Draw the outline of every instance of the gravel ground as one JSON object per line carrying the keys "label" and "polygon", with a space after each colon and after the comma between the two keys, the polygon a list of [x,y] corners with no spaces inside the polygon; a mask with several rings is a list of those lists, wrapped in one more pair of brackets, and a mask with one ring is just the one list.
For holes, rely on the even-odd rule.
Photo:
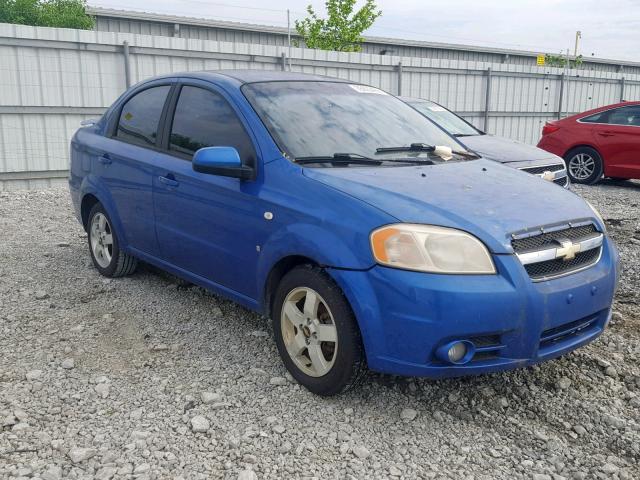
{"label": "gravel ground", "polygon": [[575,189],[600,209],[621,251],[624,269],[611,326],[598,341],[561,359],[530,369],[471,378],[434,381],[370,374],[359,389],[330,400],[316,397],[291,381],[280,362],[266,319],[146,266],[130,277],[113,281],[100,277],[91,265],[83,231],[73,217],[66,189],[0,194],[0,478],[81,479],[139,478],[228,479],[283,478],[416,478],[485,479],[640,478],[640,182],[611,183]]}

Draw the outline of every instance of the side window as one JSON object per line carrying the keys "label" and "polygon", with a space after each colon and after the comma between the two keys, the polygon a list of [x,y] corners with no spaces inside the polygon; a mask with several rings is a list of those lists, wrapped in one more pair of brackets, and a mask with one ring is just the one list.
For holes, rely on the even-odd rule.
{"label": "side window", "polygon": [[586,117],[580,119],[580,122],[589,123],[607,123],[607,118],[610,112],[611,111],[603,111],[590,116]]}
{"label": "side window", "polygon": [[244,164],[251,164],[255,155],[252,143],[242,124],[231,107],[223,97],[211,91],[191,86],[183,86],[180,93],[173,120],[169,142],[169,150],[190,157],[200,148],[211,146],[231,146],[237,149]]}
{"label": "side window", "polygon": [[631,106],[627,107],[623,107],[615,109],[610,114],[608,123],[613,124],[619,125],[636,126],[640,126],[640,106]]}
{"label": "side window", "polygon": [[119,139],[129,142],[152,146],[156,144],[157,133],[160,119],[166,98],[170,90],[171,86],[160,86],[147,89],[135,95],[125,103],[121,111],[115,136]]}

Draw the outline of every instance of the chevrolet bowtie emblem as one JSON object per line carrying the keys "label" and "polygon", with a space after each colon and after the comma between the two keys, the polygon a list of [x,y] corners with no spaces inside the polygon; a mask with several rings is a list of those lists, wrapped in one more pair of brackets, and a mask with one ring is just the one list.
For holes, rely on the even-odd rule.
{"label": "chevrolet bowtie emblem", "polygon": [[555,179],[555,175],[554,172],[550,171],[546,171],[542,174],[541,178],[547,181],[552,181]]}
{"label": "chevrolet bowtie emblem", "polygon": [[581,246],[579,243],[575,244],[570,240],[557,240],[562,246],[556,249],[556,258],[560,258],[564,261],[569,261],[574,259],[577,253],[581,251]]}

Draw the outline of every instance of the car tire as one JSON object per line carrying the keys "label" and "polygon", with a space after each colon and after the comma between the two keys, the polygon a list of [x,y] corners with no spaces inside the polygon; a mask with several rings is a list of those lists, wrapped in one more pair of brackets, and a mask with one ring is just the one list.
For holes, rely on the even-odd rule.
{"label": "car tire", "polygon": [[286,368],[296,380],[311,392],[323,396],[332,396],[348,390],[358,384],[366,371],[366,361],[359,328],[352,310],[342,291],[329,276],[321,268],[310,266],[300,266],[293,269],[284,276],[277,288],[272,309],[273,329],[278,350]]}
{"label": "car tire", "polygon": [[576,183],[592,185],[598,182],[601,178],[603,174],[603,162],[601,156],[594,148],[586,147],[578,147],[569,151],[564,158],[567,165],[567,173],[572,183]]}
{"label": "car tire", "polygon": [[112,222],[108,214],[100,203],[96,203],[90,211],[87,224],[88,242],[90,253],[94,266],[102,275],[113,278],[125,276],[133,273],[137,266],[137,258],[127,254],[120,249],[117,235]]}

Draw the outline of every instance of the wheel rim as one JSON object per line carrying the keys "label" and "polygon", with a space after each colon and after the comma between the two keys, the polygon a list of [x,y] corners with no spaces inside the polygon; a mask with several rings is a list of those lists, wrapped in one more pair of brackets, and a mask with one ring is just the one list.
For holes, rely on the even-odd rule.
{"label": "wheel rim", "polygon": [[319,377],[327,374],[334,365],[338,350],[338,338],[334,318],[325,300],[313,289],[306,287],[301,287],[293,290],[286,296],[281,313],[281,328],[284,345],[289,356],[300,370],[307,375],[314,377]]}
{"label": "wheel rim", "polygon": [[107,268],[111,262],[113,254],[113,237],[111,227],[105,215],[101,213],[97,213],[92,219],[90,231],[90,243],[93,255],[97,263],[103,268]]}
{"label": "wheel rim", "polygon": [[576,179],[580,180],[584,180],[588,178],[593,175],[596,166],[594,158],[588,154],[584,153],[580,153],[575,155],[570,159],[569,164],[569,170],[572,176]]}

